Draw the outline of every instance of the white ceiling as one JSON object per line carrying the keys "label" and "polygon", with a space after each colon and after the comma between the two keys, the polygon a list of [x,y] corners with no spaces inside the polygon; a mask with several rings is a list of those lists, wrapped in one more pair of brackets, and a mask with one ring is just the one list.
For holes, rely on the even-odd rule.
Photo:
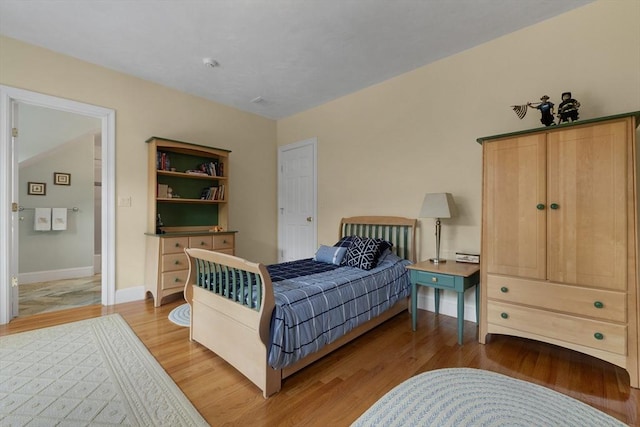
{"label": "white ceiling", "polygon": [[[269,118],[279,119],[316,106],[586,4],[594,0],[220,0],[0,0],[0,34],[23,41]],[[206,67],[202,62],[205,57],[214,58],[221,66],[214,68]],[[256,97],[263,97],[261,102],[251,103]]]}

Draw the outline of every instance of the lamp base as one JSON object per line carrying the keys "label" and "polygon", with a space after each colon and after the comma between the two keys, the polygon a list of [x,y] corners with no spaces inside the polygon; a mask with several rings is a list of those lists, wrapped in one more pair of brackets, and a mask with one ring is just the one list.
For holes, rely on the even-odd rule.
{"label": "lamp base", "polygon": [[446,263],[446,259],[436,258],[431,258],[428,260],[432,263],[437,264],[442,263]]}

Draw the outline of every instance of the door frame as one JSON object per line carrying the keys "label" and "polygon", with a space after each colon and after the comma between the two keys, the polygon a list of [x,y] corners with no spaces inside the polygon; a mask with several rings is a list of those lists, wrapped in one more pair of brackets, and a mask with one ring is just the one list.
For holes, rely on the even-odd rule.
{"label": "door frame", "polygon": [[284,229],[282,221],[281,208],[286,205],[283,201],[284,195],[282,177],[282,160],[283,152],[288,150],[300,148],[306,146],[312,146],[313,160],[313,164],[312,203],[313,205],[311,214],[313,218],[313,241],[314,251],[317,246],[317,235],[318,231],[317,218],[318,205],[317,200],[317,138],[313,137],[308,139],[278,147],[278,154],[277,177],[278,186],[277,190],[278,194],[278,211],[277,215],[278,219],[278,262],[283,262],[283,249],[284,239],[283,235]]}
{"label": "door frame", "polygon": [[11,262],[17,254],[12,253],[14,236],[13,231],[19,212],[12,212],[13,173],[12,103],[18,102],[97,118],[101,120],[102,148],[102,256],[101,264],[102,274],[102,305],[115,305],[115,110],[3,85],[0,85],[0,235],[11,237],[0,239],[0,324],[7,324],[12,318],[12,309]]}

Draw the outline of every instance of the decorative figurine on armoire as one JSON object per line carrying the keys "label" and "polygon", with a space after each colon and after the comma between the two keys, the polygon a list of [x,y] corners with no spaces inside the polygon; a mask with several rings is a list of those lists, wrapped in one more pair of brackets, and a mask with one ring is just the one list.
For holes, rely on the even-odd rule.
{"label": "decorative figurine on armoire", "polygon": [[572,98],[571,92],[565,92],[561,94],[562,100],[558,107],[558,117],[559,119],[558,124],[565,122],[572,122],[578,119],[580,103],[576,100]]}
{"label": "decorative figurine on armoire", "polygon": [[549,96],[545,95],[540,98],[541,102],[536,106],[533,105],[533,103],[527,103],[528,106],[539,109],[541,113],[541,123],[547,126],[555,125],[554,116],[554,104],[549,101]]}

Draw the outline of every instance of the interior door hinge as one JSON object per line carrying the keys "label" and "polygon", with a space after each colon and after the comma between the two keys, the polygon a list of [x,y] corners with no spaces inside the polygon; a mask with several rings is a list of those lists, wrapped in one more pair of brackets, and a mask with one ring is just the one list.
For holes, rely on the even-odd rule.
{"label": "interior door hinge", "polygon": [[11,206],[12,212],[17,212],[19,211],[19,207],[18,203],[14,202],[12,202],[12,208]]}
{"label": "interior door hinge", "polygon": [[12,137],[16,138],[17,136],[18,138],[18,128],[12,128]]}
{"label": "interior door hinge", "polygon": [[18,278],[16,276],[12,276],[11,279],[11,286],[13,287],[17,287],[18,285]]}

